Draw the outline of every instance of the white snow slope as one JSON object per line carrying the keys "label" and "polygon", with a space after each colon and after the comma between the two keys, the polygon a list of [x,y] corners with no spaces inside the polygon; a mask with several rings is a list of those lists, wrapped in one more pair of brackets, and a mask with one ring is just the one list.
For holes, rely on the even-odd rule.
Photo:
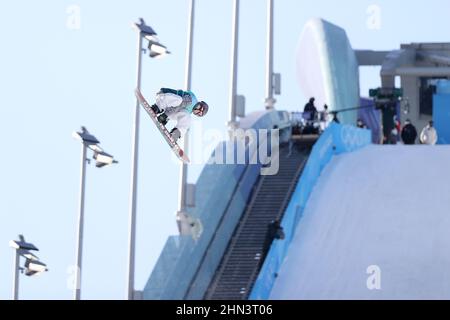
{"label": "white snow slope", "polygon": [[324,170],[313,191],[272,291],[270,299],[450,299],[450,146],[378,146],[372,145],[359,151],[335,157]]}

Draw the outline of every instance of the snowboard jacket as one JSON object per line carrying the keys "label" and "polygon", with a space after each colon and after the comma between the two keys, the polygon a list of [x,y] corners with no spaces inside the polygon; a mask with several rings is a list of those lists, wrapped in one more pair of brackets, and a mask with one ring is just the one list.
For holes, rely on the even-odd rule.
{"label": "snowboard jacket", "polygon": [[[180,107],[184,108],[187,112],[192,113],[193,111],[194,106],[196,105],[198,101],[194,93],[190,91],[176,90],[168,88],[161,88],[159,93],[164,94],[171,94],[179,97],[182,99],[178,99],[179,103],[178,105],[174,105],[171,107]],[[167,109],[166,112],[167,114]]]}
{"label": "snowboard jacket", "polygon": [[186,133],[189,128],[191,123],[191,119],[190,115],[192,112],[195,105],[198,102],[196,96],[190,91],[177,90],[166,88],[161,88],[159,92],[156,95],[156,103],[159,108],[167,115],[169,119],[177,122],[175,127],[179,129],[182,135],[186,134]]}

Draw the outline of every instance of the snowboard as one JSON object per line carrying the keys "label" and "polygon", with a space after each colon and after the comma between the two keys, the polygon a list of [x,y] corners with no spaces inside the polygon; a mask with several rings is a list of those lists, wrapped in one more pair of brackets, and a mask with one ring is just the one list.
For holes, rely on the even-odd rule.
{"label": "snowboard", "polygon": [[155,124],[158,129],[161,133],[171,149],[180,160],[185,163],[189,163],[190,161],[189,159],[182,149],[173,138],[169,131],[168,131],[166,127],[157,120],[157,116],[151,108],[150,104],[146,100],[142,94],[139,89],[135,89],[135,94],[138,100],[141,105],[146,111]]}

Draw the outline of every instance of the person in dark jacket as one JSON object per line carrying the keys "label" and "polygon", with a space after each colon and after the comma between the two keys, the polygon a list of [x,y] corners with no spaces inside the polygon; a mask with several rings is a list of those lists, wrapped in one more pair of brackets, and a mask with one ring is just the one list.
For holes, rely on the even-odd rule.
{"label": "person in dark jacket", "polygon": [[273,241],[273,240],[278,239],[282,239],[286,238],[284,233],[283,228],[280,224],[280,222],[277,218],[276,220],[271,221],[268,225],[265,241],[263,246],[263,250],[261,260],[261,265],[262,265]]}
{"label": "person in dark jacket", "polygon": [[317,113],[317,109],[314,104],[315,99],[316,98],[312,97],[308,100],[310,101],[305,105],[304,109],[305,119],[308,120],[314,121],[316,118]]}
{"label": "person in dark jacket", "polygon": [[415,144],[415,141],[417,137],[417,132],[416,128],[412,124],[409,119],[407,119],[401,132],[401,137],[404,144],[409,145]]}

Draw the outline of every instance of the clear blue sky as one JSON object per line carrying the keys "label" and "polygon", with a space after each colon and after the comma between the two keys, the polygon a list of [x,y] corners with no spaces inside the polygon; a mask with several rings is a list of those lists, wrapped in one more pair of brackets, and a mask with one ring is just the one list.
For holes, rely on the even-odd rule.
{"label": "clear blue sky", "polygon": [[[20,299],[70,299],[73,293],[67,288],[68,268],[75,263],[76,225],[79,191],[80,144],[70,134],[84,125],[101,140],[101,145],[121,162],[116,166],[100,169],[90,165],[87,170],[82,295],[84,299],[125,299],[132,121],[136,67],[136,35],[130,24],[142,16],[156,31],[160,39],[173,54],[162,61],[144,57],[142,86],[145,95],[151,100],[159,88],[165,86],[179,88],[183,86],[188,0],[116,1],[97,0],[51,1],[22,0],[0,4],[0,134],[2,141],[2,154],[0,158],[0,299],[11,298],[13,252],[7,243],[20,233],[40,248],[39,256],[50,268],[49,272],[37,278],[20,277]],[[310,17],[321,17],[346,29],[352,46],[359,49],[396,49],[402,43],[417,42],[448,41],[450,3],[445,0],[430,0],[425,2],[397,1],[335,1],[275,0],[275,37],[274,70],[282,74],[282,95],[277,97],[277,108],[291,110],[300,109],[306,101],[299,90],[295,73],[295,49],[303,26]],[[136,289],[143,289],[168,235],[177,233],[175,218],[177,202],[178,166],[171,161],[170,151],[146,115],[142,112],[139,169]],[[192,88],[199,98],[210,102],[210,112],[203,122],[203,129],[224,129],[227,115],[231,34],[232,0],[197,0]],[[247,96],[247,112],[263,109],[264,79],[266,1],[258,0],[241,0],[238,92]],[[380,85],[376,69],[361,71],[362,93],[366,95],[368,88]],[[380,30],[367,28],[369,5],[378,5],[381,10]],[[71,14],[66,11],[72,4],[80,7],[80,30],[66,27]],[[189,174],[189,181],[194,183],[202,166],[194,164]]]}

